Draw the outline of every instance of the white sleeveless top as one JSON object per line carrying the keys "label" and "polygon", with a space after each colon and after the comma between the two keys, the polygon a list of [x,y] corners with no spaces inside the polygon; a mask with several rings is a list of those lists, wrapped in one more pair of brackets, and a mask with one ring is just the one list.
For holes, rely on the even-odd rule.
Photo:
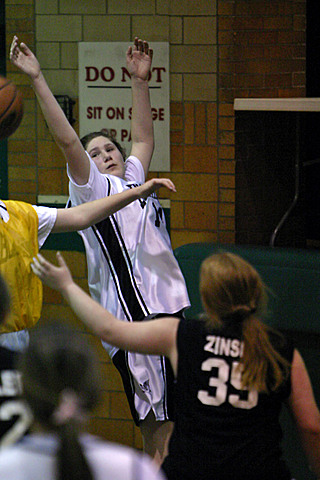
{"label": "white sleeveless top", "polygon": [[[92,297],[119,319],[130,321],[141,320],[150,315],[161,313],[173,314],[190,306],[186,285],[177,261],[174,256],[166,227],[164,213],[155,194],[145,200],[140,199],[133,202],[110,217],[96,225],[80,232],[84,242],[87,256],[89,289]],[[75,184],[68,169],[70,198],[72,206],[114,194],[144,183],[145,179],[142,164],[136,157],[130,156],[126,162],[125,180],[113,175],[101,174],[93,161],[89,156],[91,166],[88,184],[80,186]],[[102,343],[112,357],[118,349]]]}

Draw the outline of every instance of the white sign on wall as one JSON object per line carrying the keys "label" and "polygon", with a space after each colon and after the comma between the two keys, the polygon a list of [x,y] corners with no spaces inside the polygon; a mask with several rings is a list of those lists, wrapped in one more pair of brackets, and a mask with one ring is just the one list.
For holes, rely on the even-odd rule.
{"label": "white sign on wall", "polygon": [[[132,108],[131,89],[131,82],[129,74],[126,68],[126,53],[129,43],[121,42],[79,42],[79,105],[80,137],[88,133],[106,128],[114,134],[117,140],[126,150],[128,156],[131,148],[131,139],[130,124]],[[155,147],[150,170],[157,171],[170,171],[170,101],[169,78],[169,44],[165,42],[156,42],[151,45],[153,49],[153,59],[149,87],[154,125]]]}

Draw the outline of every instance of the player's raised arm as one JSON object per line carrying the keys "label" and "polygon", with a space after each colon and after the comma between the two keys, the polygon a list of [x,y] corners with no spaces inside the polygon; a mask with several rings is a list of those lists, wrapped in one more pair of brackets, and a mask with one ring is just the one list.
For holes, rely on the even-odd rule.
{"label": "player's raised arm", "polygon": [[148,81],[148,77],[150,72],[153,54],[153,50],[149,47],[148,42],[140,40],[136,37],[133,46],[128,48],[126,56],[127,64],[127,68],[131,76],[132,88],[132,114],[131,127],[132,145],[131,154],[136,156],[141,161],[146,176],[148,172],[154,148],[154,139],[153,124],[151,108]]}
{"label": "player's raised arm", "polygon": [[164,187],[174,192],[176,188],[170,179],[162,178],[153,178],[140,186],[126,190],[120,193],[105,197],[101,199],[86,203],[70,208],[62,208],[57,210],[57,216],[55,224],[52,230],[52,233],[82,230],[90,226],[99,222],[105,218],[113,214],[133,201],[139,198],[146,198],[160,188]]}
{"label": "player's raised arm", "polygon": [[33,53],[24,42],[19,44],[17,36],[14,36],[10,50],[10,59],[13,64],[29,76],[34,89],[42,111],[49,128],[57,144],[62,151],[69,165],[70,171],[75,181],[80,185],[87,183],[90,167],[88,158],[82,145],[76,133],[70,124],[51,91],[47,83],[41,70],[39,62]]}
{"label": "player's raised arm", "polygon": [[95,301],[73,281],[71,274],[61,254],[58,251],[57,255],[58,267],[49,262],[40,254],[35,257],[31,266],[32,270],[44,283],[50,287],[60,291],[69,304],[72,309],[81,321],[103,340],[125,350],[135,351],[144,354],[166,355],[170,359],[175,375],[177,371],[177,355],[176,338],[177,330],[180,319],[176,317],[163,317],[157,320],[151,320],[147,322],[123,322],[119,320],[107,310]]}

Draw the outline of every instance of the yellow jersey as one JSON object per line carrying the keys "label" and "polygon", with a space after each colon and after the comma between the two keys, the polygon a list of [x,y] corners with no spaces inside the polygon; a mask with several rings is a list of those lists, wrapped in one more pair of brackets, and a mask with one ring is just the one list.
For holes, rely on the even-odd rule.
{"label": "yellow jersey", "polygon": [[4,221],[0,215],[0,271],[9,286],[11,298],[11,313],[9,319],[4,325],[0,325],[0,333],[8,333],[25,329],[34,326],[40,318],[42,303],[42,284],[39,278],[32,272],[31,267],[32,258],[38,253],[38,215],[32,205],[18,201],[12,201],[8,200],[2,202],[9,216],[8,221]]}

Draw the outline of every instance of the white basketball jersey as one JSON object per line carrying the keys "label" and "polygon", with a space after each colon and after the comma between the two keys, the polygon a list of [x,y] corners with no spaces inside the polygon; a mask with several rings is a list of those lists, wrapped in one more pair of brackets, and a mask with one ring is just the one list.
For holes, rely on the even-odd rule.
{"label": "white basketball jersey", "polygon": [[[93,298],[120,319],[130,321],[139,321],[150,315],[160,313],[172,314],[190,306],[186,285],[177,261],[174,256],[166,226],[163,210],[155,194],[145,199],[139,199],[94,226],[80,232],[84,242],[87,256],[89,289]],[[144,182],[144,173],[142,165],[136,157],[130,156],[126,162],[126,179],[100,173],[92,159],[88,184],[81,186],[76,185],[70,176],[70,199],[73,206],[124,191],[129,188],[134,188]],[[118,350],[114,347],[106,347],[111,357]]]}

